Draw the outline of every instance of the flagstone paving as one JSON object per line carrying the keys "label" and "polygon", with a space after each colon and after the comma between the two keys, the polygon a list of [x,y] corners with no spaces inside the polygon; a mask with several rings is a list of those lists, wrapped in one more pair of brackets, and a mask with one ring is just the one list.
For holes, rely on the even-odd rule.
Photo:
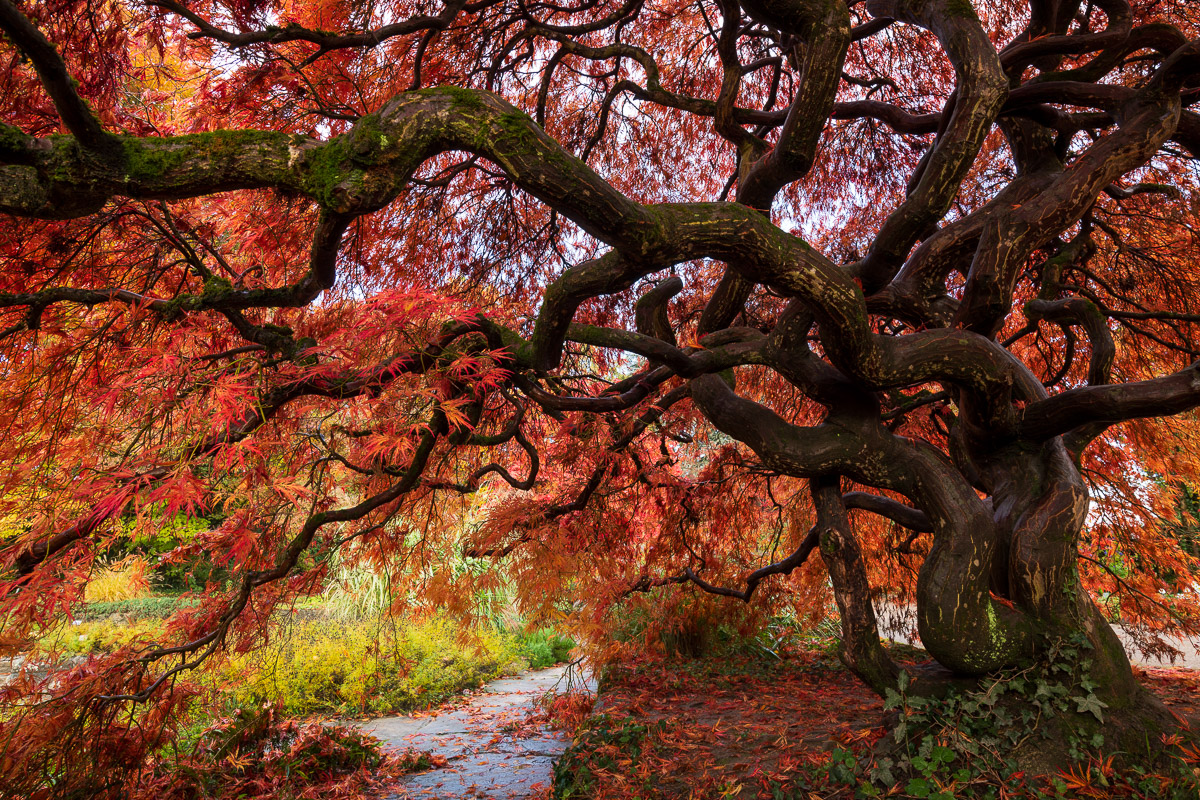
{"label": "flagstone paving", "polygon": [[418,715],[382,718],[361,724],[385,744],[398,749],[415,748],[446,759],[446,766],[407,776],[390,800],[481,798],[508,800],[536,796],[551,783],[554,760],[569,746],[569,737],[544,727],[525,724],[536,699],[552,689],[565,690],[572,678],[578,688],[581,679],[577,672],[569,675],[566,667],[560,666],[494,681],[458,703]]}

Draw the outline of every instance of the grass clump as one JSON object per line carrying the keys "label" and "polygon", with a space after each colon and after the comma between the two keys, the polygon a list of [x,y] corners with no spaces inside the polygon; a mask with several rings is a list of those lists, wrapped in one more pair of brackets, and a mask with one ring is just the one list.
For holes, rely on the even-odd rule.
{"label": "grass clump", "polygon": [[100,565],[87,582],[84,592],[84,600],[88,603],[112,602],[150,596],[151,589],[149,580],[146,574],[147,566],[145,559],[138,556],[132,556],[117,562]]}

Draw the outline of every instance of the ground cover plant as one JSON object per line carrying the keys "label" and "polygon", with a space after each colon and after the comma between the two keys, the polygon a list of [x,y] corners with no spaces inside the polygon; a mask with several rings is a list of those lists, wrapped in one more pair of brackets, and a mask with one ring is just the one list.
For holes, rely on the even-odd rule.
{"label": "ground cover plant", "polygon": [[[1057,798],[1189,798],[1196,796],[1200,751],[1167,735],[1150,743],[1140,766],[1131,769],[1102,739],[1078,740],[1076,763],[1060,770],[1049,766],[1040,774],[1024,771],[1015,752],[1022,744],[1045,749],[1047,737],[1061,733],[1020,718],[1023,711],[1049,720],[1040,707],[1057,703],[1062,682],[1025,685],[1019,675],[933,699],[904,690],[883,700],[862,684],[826,649],[790,649],[780,658],[728,653],[723,658],[687,659],[641,656],[610,667],[602,683],[597,712],[583,722],[570,749],[556,765],[551,797],[561,800],[604,800],[713,798],[828,800],[858,798],[1008,798],[1026,800]],[[1192,670],[1164,667],[1139,669],[1139,679],[1150,684],[1173,712],[1189,717],[1200,710],[1200,677]],[[937,665],[918,649],[900,648],[891,650],[904,675],[924,675]],[[1010,722],[999,721],[993,710],[1007,698],[1018,700]]]}
{"label": "ground cover plant", "polygon": [[[1149,653],[1167,648],[1160,634],[1197,634],[1197,316],[1196,157],[1200,150],[1200,11],[1176,0],[592,0],[573,4],[515,0],[0,0],[0,416],[0,646],[20,650],[71,618],[107,565],[147,562],[185,601],[152,635],[3,688],[0,743],[12,792],[125,796],[142,790],[161,750],[185,722],[197,669],[213,659],[248,657],[277,635],[280,613],[345,571],[380,576],[395,604],[416,615],[488,616],[510,588],[519,617],[566,627],[599,664],[653,643],[700,654],[717,628],[747,635],[786,619],[812,624],[837,606],[841,661],[885,702],[919,703],[1023,679],[1068,693],[1040,707],[1061,746],[1023,766],[1068,769],[1093,736],[1141,769],[1145,742],[1191,734],[1136,677],[1109,623],[1119,619]],[[922,645],[945,672],[911,684],[880,641],[874,603],[914,614]],[[1012,715],[1002,702],[974,710],[990,730]]]}

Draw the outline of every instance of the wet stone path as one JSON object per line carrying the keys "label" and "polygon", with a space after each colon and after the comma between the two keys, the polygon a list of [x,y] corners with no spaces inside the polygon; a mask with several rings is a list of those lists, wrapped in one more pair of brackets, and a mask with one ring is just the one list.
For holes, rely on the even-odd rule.
{"label": "wet stone path", "polygon": [[407,776],[389,800],[484,798],[515,800],[536,796],[551,783],[554,760],[567,748],[570,739],[555,731],[524,723],[536,699],[551,689],[567,689],[566,667],[559,666],[494,681],[461,702],[418,716],[380,718],[361,724],[385,745],[401,750],[413,748],[446,758],[446,766]]}

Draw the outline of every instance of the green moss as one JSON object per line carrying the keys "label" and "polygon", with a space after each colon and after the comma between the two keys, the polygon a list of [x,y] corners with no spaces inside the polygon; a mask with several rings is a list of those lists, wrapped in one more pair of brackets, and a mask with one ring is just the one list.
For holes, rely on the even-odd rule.
{"label": "green moss", "polygon": [[993,652],[989,654],[993,660],[997,660],[1008,651],[1008,638],[998,617],[994,603],[989,602],[987,606],[987,614],[989,637]]}
{"label": "green moss", "polygon": [[427,89],[418,90],[417,94],[432,97],[449,97],[457,108],[469,110],[483,110],[484,106],[481,91],[452,86],[438,86]]}
{"label": "green moss", "polygon": [[303,191],[314,199],[322,206],[328,208],[335,204],[336,188],[349,177],[350,148],[347,136],[340,136],[332,139],[308,153],[304,165],[306,169],[301,184]]}
{"label": "green moss", "polygon": [[209,276],[204,283],[202,292],[198,294],[185,294],[172,298],[159,313],[166,321],[173,321],[179,318],[183,312],[201,310],[219,305],[224,300],[235,291],[231,283],[227,279],[217,276]]}
{"label": "green moss", "polygon": [[517,363],[519,369],[529,369],[534,367],[534,352],[533,345],[522,337],[515,331],[505,326],[495,325],[495,331],[498,332],[504,347]]}
{"label": "green moss", "polygon": [[303,351],[316,347],[318,343],[317,340],[311,337],[303,337],[296,341],[292,355],[293,360],[302,365],[307,366],[315,366],[318,362],[318,357],[314,354],[310,354],[302,355]]}
{"label": "green moss", "polygon": [[522,138],[532,136],[535,124],[531,118],[519,111],[508,111],[500,115],[497,120],[497,124],[501,132],[511,137]]}
{"label": "green moss", "polygon": [[287,134],[252,130],[218,130],[210,132],[184,135],[162,139],[143,139],[135,137],[122,137],[125,178],[135,182],[156,182],[191,163],[210,167],[214,164],[231,163],[246,152],[248,147],[257,144],[274,148],[286,144],[290,138]]}
{"label": "green moss", "polygon": [[231,295],[234,291],[232,283],[228,279],[215,275],[211,275],[204,281],[203,288],[203,296],[207,302],[217,302]]}
{"label": "green moss", "polygon": [[377,115],[367,115],[360,119],[353,129],[344,135],[336,137],[306,153],[301,188],[324,208],[332,210],[344,210],[365,200],[371,205],[370,198],[384,199],[391,196],[391,171],[406,173],[407,168],[388,163],[399,157],[410,157],[421,150],[419,143],[413,142],[401,152],[394,148],[398,138]]}
{"label": "green moss", "polygon": [[964,17],[972,19],[977,19],[977,15],[972,3],[970,0],[946,0],[945,9],[949,16],[960,17]]}
{"label": "green moss", "polygon": [[258,325],[259,335],[258,341],[271,351],[281,353],[290,358],[294,357],[303,347],[293,340],[294,331],[289,327],[271,324]]}
{"label": "green moss", "polygon": [[0,155],[11,157],[25,153],[32,138],[17,127],[0,122]]}
{"label": "green moss", "polygon": [[507,111],[494,117],[490,115],[479,120],[471,119],[466,123],[473,126],[473,136],[472,145],[475,150],[500,157],[528,155],[533,151],[538,151],[537,155],[549,165],[559,169],[570,169],[570,164],[566,157],[555,150],[542,147],[537,140],[535,123],[525,114],[515,111]]}
{"label": "green moss", "polygon": [[348,154],[352,161],[361,166],[369,166],[375,162],[388,145],[388,140],[379,116],[374,114],[369,114],[360,118],[346,135],[347,142],[350,146]]}
{"label": "green moss", "polygon": [[131,180],[140,182],[153,180],[179,168],[195,154],[184,142],[171,141],[164,143],[158,142],[152,143],[139,139],[125,139],[124,143],[126,176]]}
{"label": "green moss", "polygon": [[83,166],[87,161],[78,143],[73,136],[56,134],[44,138],[52,143],[52,148],[40,166],[52,181],[78,182],[84,172]]}

